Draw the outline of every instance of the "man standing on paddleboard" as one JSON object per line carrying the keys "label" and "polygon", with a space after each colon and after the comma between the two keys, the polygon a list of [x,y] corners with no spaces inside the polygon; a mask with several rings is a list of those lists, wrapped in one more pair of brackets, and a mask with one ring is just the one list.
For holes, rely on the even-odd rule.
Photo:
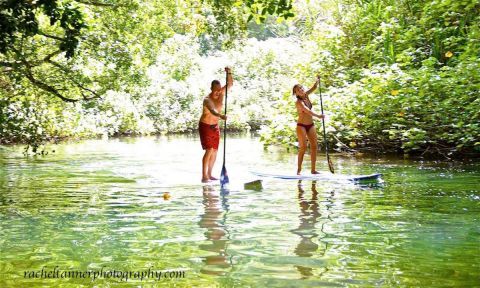
{"label": "man standing on paddleboard", "polygon": [[226,85],[222,87],[219,80],[213,80],[211,84],[211,93],[204,99],[202,113],[199,123],[199,131],[202,148],[206,151],[202,159],[202,182],[206,183],[212,180],[219,180],[211,175],[216,158],[220,139],[220,132],[218,123],[220,119],[226,120],[227,115],[219,113],[222,109],[225,93],[227,89],[230,89],[233,84],[233,79],[231,75],[231,69],[227,66],[225,70],[227,74],[227,81]]}

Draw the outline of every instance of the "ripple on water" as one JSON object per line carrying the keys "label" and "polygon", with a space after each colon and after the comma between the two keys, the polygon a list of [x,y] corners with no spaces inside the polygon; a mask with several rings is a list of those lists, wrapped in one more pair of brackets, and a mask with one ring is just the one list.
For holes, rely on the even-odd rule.
{"label": "ripple on water", "polygon": [[[159,269],[187,269],[187,279],[173,283],[178,286],[273,287],[417,286],[475,286],[480,276],[480,230],[477,224],[480,213],[479,166],[450,167],[439,163],[370,159],[357,160],[334,155],[338,171],[355,174],[381,172],[385,182],[378,185],[362,185],[323,181],[285,181],[264,179],[262,191],[238,189],[220,190],[218,186],[203,186],[198,184],[199,161],[202,151],[191,149],[192,139],[179,137],[171,139],[143,138],[128,140],[90,141],[60,146],[57,154],[42,158],[26,158],[13,154],[3,155],[0,171],[0,266],[7,277],[0,277],[0,286],[7,287],[23,279],[18,271],[46,266],[74,267],[78,269],[98,269],[105,266],[114,269],[141,269],[152,267]],[[231,139],[228,159],[230,179],[235,180],[248,179],[247,167],[269,167],[278,171],[291,171],[296,156],[292,153],[264,151],[262,145],[249,138]],[[25,285],[42,286],[47,282],[28,280]],[[65,287],[76,287],[80,282],[65,282]],[[169,192],[171,199],[163,199],[164,192]],[[113,285],[105,279],[98,284]]]}

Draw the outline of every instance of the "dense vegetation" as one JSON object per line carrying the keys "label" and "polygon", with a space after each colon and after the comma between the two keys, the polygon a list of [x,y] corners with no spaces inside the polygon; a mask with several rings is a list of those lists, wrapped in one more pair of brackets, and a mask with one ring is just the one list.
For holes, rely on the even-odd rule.
{"label": "dense vegetation", "polygon": [[[315,51],[311,55],[303,75],[313,75],[319,68],[325,86],[324,93],[327,99],[326,105],[332,116],[329,122],[330,139],[339,149],[346,150],[369,148],[379,151],[420,152],[430,152],[447,156],[459,152],[480,151],[479,117],[480,105],[480,4],[476,1],[342,1],[343,5],[329,7],[334,13],[333,20],[321,23],[323,15],[305,19],[306,38],[314,42]],[[275,121],[264,134],[267,142],[291,143],[295,137],[292,132],[284,129],[285,122]]]}
{"label": "dense vegetation", "polygon": [[[320,74],[325,105],[328,112],[327,127],[330,142],[339,150],[348,151],[358,150],[393,151],[404,153],[431,153],[445,156],[480,152],[480,4],[476,1],[399,1],[387,0],[295,1],[242,1],[172,1],[123,0],[119,1],[5,1],[0,4],[0,70],[0,142],[5,143],[26,142],[34,153],[42,152],[42,144],[49,140],[106,135],[185,132],[196,129],[202,99],[208,92],[210,81],[216,78],[223,81],[222,67],[233,66],[235,83],[229,102],[229,127],[236,130],[259,130],[265,144],[295,145],[296,140],[294,127],[295,115],[291,87],[298,82],[307,86],[313,84],[314,75]],[[311,98],[318,103],[318,95]]]}

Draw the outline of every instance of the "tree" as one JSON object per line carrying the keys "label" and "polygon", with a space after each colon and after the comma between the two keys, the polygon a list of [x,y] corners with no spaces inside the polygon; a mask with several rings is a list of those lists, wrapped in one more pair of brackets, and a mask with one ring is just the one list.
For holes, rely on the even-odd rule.
{"label": "tree", "polygon": [[[277,14],[283,17],[290,17],[291,1],[248,1],[244,4],[240,1],[202,1],[202,7],[198,1],[190,0],[179,1],[169,0],[164,1],[128,0],[111,1],[69,0],[41,0],[39,1],[3,1],[0,5],[0,65],[7,78],[15,85],[23,86],[30,85],[68,102],[98,98],[110,89],[124,89],[144,83],[143,75],[145,70],[155,59],[155,52],[164,40],[175,33],[206,33],[239,36],[244,29],[242,14],[249,12],[251,17],[258,16],[261,21],[266,14]],[[207,17],[210,13],[215,16],[216,22],[208,24]]]}

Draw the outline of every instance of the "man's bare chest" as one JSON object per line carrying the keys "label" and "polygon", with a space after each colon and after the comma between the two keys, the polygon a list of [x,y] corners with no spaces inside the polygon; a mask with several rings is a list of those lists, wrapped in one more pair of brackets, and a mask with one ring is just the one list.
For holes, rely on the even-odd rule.
{"label": "man's bare chest", "polygon": [[222,103],[219,101],[217,101],[211,100],[213,105],[216,110],[220,111],[222,108]]}

